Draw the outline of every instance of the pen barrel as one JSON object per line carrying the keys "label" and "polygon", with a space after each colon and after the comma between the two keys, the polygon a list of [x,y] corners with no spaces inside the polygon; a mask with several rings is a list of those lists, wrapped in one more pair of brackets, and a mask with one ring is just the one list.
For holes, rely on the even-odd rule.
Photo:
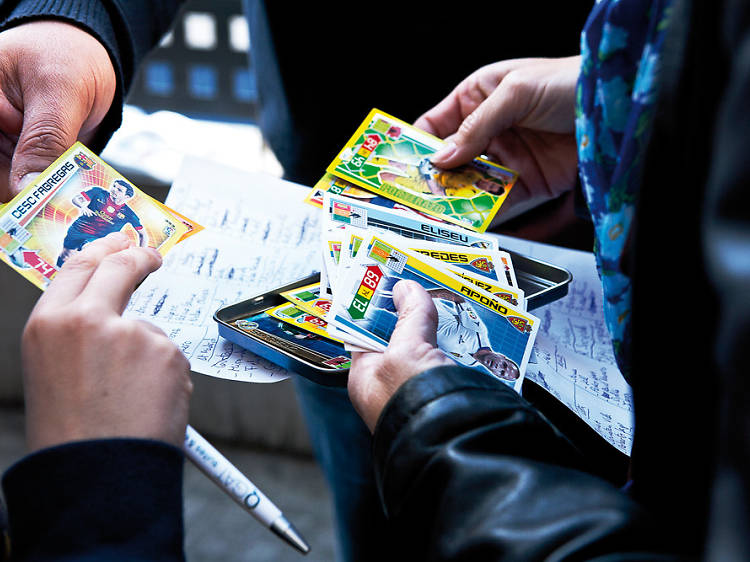
{"label": "pen barrel", "polygon": [[238,504],[266,526],[270,527],[276,519],[282,516],[282,512],[242,473],[205,439],[188,424],[186,431],[184,450],[187,456],[194,464],[198,468],[213,481]]}

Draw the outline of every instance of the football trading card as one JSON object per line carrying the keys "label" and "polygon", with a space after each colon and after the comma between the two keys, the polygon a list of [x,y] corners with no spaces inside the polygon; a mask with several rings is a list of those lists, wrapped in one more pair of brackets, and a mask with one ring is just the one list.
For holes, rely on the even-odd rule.
{"label": "football trading card", "polygon": [[346,330],[328,323],[326,327],[326,330],[331,337],[343,342],[346,349],[350,351],[380,351],[381,349],[375,346],[365,338]]}
{"label": "football trading card", "polygon": [[[318,208],[323,208],[323,194],[327,191],[367,202],[374,205],[382,206],[388,208],[394,208],[399,203],[358,187],[353,184],[335,176],[327,172],[315,185],[310,191],[304,201]],[[400,205],[405,211],[408,207]]]}
{"label": "football trading card", "polygon": [[330,284],[328,277],[326,259],[326,251],[327,250],[323,249],[321,256],[320,280],[321,294],[328,297],[332,296],[332,292]]}
{"label": "football trading card", "polygon": [[341,251],[342,241],[338,240],[333,241],[329,240],[327,242],[328,250],[334,265],[338,265],[340,261],[340,257]]}
{"label": "football trading card", "polygon": [[[340,328],[327,324],[326,329],[330,336],[343,342],[347,351],[374,351],[374,349],[369,343],[358,336]],[[319,285],[319,290],[322,297],[327,300],[328,311],[321,318],[327,321],[327,315],[330,310],[330,304],[332,300],[334,292],[325,267],[321,274],[321,281]],[[348,251],[345,250],[339,254],[339,264],[333,265],[332,259],[326,259],[326,267],[333,269],[333,275],[338,278],[342,271],[351,260]],[[345,238],[345,229],[334,229],[336,238]],[[314,315],[318,316],[319,311],[308,309],[300,303],[295,303],[300,308],[309,312]],[[330,257],[330,252],[328,249],[328,241],[324,250],[326,258]],[[284,293],[285,298],[289,298]],[[342,247],[345,243],[341,243]],[[326,271],[325,276],[323,271]]]}
{"label": "football trading card", "polygon": [[467,274],[474,277],[479,276],[484,279],[489,279],[502,286],[519,290],[510,253],[500,250],[489,250],[463,251],[455,246],[437,243],[431,243],[424,241],[415,241],[402,244],[407,248],[442,262],[448,265],[448,269],[461,276]]}
{"label": "football trading card", "polygon": [[[503,270],[505,266],[500,260],[500,251],[463,248],[459,246],[425,241],[402,242],[410,249],[417,252],[469,273],[477,274],[505,283],[506,279]],[[500,276],[496,264],[500,264]]]}
{"label": "football trading card", "polygon": [[[397,247],[401,246],[426,256],[443,263],[432,265],[437,269],[443,268],[520,308],[526,310],[525,292],[510,284],[506,275],[506,263],[512,263],[509,254],[503,251],[468,248],[454,245],[402,238],[390,232],[385,232],[380,235],[388,239],[391,244]],[[353,227],[345,227],[345,239],[350,239],[350,251],[343,253],[338,275],[344,276],[351,265],[364,236],[369,238],[367,231]],[[500,264],[499,268],[493,264]]]}
{"label": "football trading card", "polygon": [[365,229],[375,229],[391,231],[403,237],[490,249],[498,249],[496,240],[491,236],[474,232],[452,225],[438,222],[416,213],[407,213],[394,209],[388,209],[329,192],[324,192],[324,221],[341,225],[350,225]]}
{"label": "football trading card", "polygon": [[265,313],[274,318],[293,325],[299,328],[313,333],[320,336],[342,343],[341,340],[331,336],[326,329],[327,323],[324,319],[319,318],[299,308],[295,305],[291,303],[286,303],[269,309]]}
{"label": "football trading card", "polygon": [[387,239],[375,235],[359,251],[355,262],[346,276],[340,280],[340,289],[334,296],[329,320],[332,325],[338,326],[364,337],[381,350],[386,348],[398,318],[392,298],[392,290],[397,281],[404,279],[414,280],[424,287],[432,297],[438,313],[437,342],[440,349],[455,362],[495,376],[519,390],[538,327],[539,322],[537,318],[449,272],[440,270],[432,266],[435,262],[407,249],[393,247]]}
{"label": "football trading card", "polygon": [[421,213],[417,210],[398,202],[360,188],[349,182],[337,177],[327,172],[316,184],[310,191],[304,201],[318,208],[323,208],[324,202],[324,194],[327,192],[338,195],[342,195],[356,200],[387,209],[393,209],[408,214],[412,214],[424,217],[429,217],[429,220],[440,223],[446,222],[433,216]]}
{"label": "football trading card", "polygon": [[446,269],[452,273],[490,293],[498,297],[523,310],[526,310],[527,306],[524,292],[519,288],[509,287],[475,273],[468,273],[460,269],[447,266]]}
{"label": "football trading card", "polygon": [[317,317],[304,311],[292,304],[282,304],[266,311],[265,314],[271,317],[294,326],[299,329],[310,332],[319,336],[342,344],[347,341],[365,349],[369,349],[367,343],[360,345],[364,339],[357,336],[347,338],[348,332],[340,330],[330,330],[326,320]]}
{"label": "football trading card", "polygon": [[187,232],[181,236],[177,243],[179,243],[205,229],[196,222],[186,217],[180,213],[162,203],[157,200],[152,198],[152,200],[166,212],[171,214],[187,228]]}
{"label": "football trading card", "polygon": [[[485,290],[525,310],[526,304],[523,291],[518,287],[512,267],[512,261],[510,256],[507,252],[498,250],[464,250],[458,246],[422,241],[408,241],[400,244],[408,249],[444,263],[447,270],[481,287]],[[393,241],[396,246],[400,243]]]}
{"label": "football trading card", "polygon": [[349,343],[345,341],[344,343],[344,347],[347,351],[352,352],[372,352],[373,350],[357,346]]}
{"label": "football trading card", "polygon": [[346,227],[344,230],[345,234],[344,241],[344,245],[348,240],[348,254],[349,258],[355,257],[367,233],[367,231],[353,227]]}
{"label": "football trading card", "polygon": [[372,235],[372,232],[356,227],[349,226],[342,228],[342,251],[339,263],[339,276],[348,266],[356,255],[364,239]]}
{"label": "football trading card", "polygon": [[485,232],[517,179],[517,173],[485,159],[477,158],[470,163],[451,170],[438,168],[430,163],[430,157],[442,148],[445,142],[377,109],[373,109],[327,169],[332,174],[365,189],[394,200],[427,214],[478,232]]}
{"label": "football trading card", "polygon": [[284,350],[293,355],[302,358],[317,367],[323,368],[344,370],[349,368],[351,363],[350,353],[346,351],[341,344],[315,334],[269,316],[265,312],[232,322],[236,327],[255,339]]}
{"label": "football trading card", "polygon": [[[466,268],[460,266],[460,257],[457,262],[455,252],[437,251],[430,249],[426,254],[424,248],[420,248],[412,241],[407,241],[402,247],[423,255],[426,262],[438,270],[445,270],[469,282],[523,310],[526,310],[525,293],[519,288],[510,286],[506,282],[505,276],[486,276],[479,268]],[[393,246],[399,247],[399,242],[387,237]],[[494,260],[502,264],[502,258]]]}
{"label": "football trading card", "polygon": [[0,258],[41,289],[45,288],[66,260],[89,243],[110,233],[120,231],[126,233],[136,245],[154,247],[163,255],[189,231],[185,223],[141,191],[82,144],[76,143],[9,203],[3,207],[0,217]]}
{"label": "football trading card", "polygon": [[338,228],[333,230],[324,230],[322,234],[323,250],[323,260],[326,276],[326,281],[332,292],[336,291],[336,283],[338,278],[339,264],[341,256],[341,252],[343,232]]}
{"label": "football trading card", "polygon": [[500,260],[503,265],[503,272],[505,276],[505,280],[509,286],[518,288],[518,283],[516,278],[515,271],[510,254],[504,251],[500,251]]}
{"label": "football trading card", "polygon": [[294,304],[299,308],[323,320],[330,309],[331,299],[320,294],[320,283],[315,283],[289,291],[283,292],[280,295]]}

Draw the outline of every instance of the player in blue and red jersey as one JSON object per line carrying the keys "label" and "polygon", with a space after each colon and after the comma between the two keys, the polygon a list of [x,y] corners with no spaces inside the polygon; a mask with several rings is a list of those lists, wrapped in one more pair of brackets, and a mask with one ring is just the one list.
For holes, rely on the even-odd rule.
{"label": "player in blue and red jersey", "polygon": [[132,186],[122,179],[115,179],[108,191],[98,186],[94,186],[74,197],[72,201],[81,211],[80,215],[71,225],[63,242],[63,249],[57,260],[57,267],[60,268],[73,251],[79,251],[88,243],[114,232],[120,231],[126,224],[131,224],[139,238],[139,246],[144,247],[148,244],[147,236],[137,215],[126,203],[135,194]]}

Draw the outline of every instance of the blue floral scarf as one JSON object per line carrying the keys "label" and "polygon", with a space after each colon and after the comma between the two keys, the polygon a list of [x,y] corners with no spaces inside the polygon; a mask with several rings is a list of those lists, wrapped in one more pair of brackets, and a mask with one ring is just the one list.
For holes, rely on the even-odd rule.
{"label": "blue floral scarf", "polygon": [[659,59],[670,14],[671,0],[600,0],[594,7],[581,35],[581,70],[576,93],[576,133],[578,145],[579,173],[595,229],[594,251],[603,288],[605,318],[613,343],[615,356],[621,371],[628,378],[630,369],[630,338],[631,282],[623,268],[644,162],[645,150],[650,134],[655,106]]}

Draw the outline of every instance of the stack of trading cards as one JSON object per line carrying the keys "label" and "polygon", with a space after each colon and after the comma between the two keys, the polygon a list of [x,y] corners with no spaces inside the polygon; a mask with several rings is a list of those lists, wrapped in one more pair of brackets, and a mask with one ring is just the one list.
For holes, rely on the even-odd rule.
{"label": "stack of trading cards", "polygon": [[9,203],[0,206],[0,259],[44,291],[65,261],[92,241],[118,231],[125,232],[137,245],[155,248],[163,255],[176,244],[201,230],[201,226],[145,194],[81,143],[76,143]]}
{"label": "stack of trading cards", "polygon": [[498,249],[494,238],[410,213],[376,206],[326,191],[323,196],[324,216],[321,241],[321,282],[319,287],[305,288],[315,294],[314,307],[305,309],[328,323],[325,329],[329,336],[341,340],[348,351],[384,351],[398,319],[392,296],[393,287],[400,279],[417,281],[432,297],[438,313],[437,346],[457,363],[491,374],[520,390],[523,376],[538,328],[539,319],[525,312],[526,303],[523,291],[519,288],[510,254]]}
{"label": "stack of trading cards", "polygon": [[235,327],[277,349],[281,349],[313,366],[326,371],[342,371],[350,368],[351,356],[343,342],[328,331],[328,325],[325,319],[330,307],[330,298],[320,294],[320,282],[279,293],[287,302],[255,314],[231,322]]}
{"label": "stack of trading cards", "polygon": [[[341,341],[328,334],[325,320],[294,304],[317,299],[315,294],[319,288],[319,283],[283,295],[291,301],[289,302],[232,322],[234,326],[253,337],[277,349],[281,349],[319,369],[327,371],[343,371],[349,368],[351,363],[351,356]],[[330,303],[329,298],[323,301]]]}
{"label": "stack of trading cards", "polygon": [[374,108],[305,199],[324,212],[321,241],[321,285],[304,288],[312,297],[296,305],[322,321],[323,332],[343,343],[348,351],[384,351],[398,318],[392,298],[393,287],[401,278],[419,282],[432,297],[438,313],[437,346],[457,363],[493,375],[519,390],[538,327],[539,319],[527,313],[524,292],[519,288],[510,254],[498,249],[495,239],[483,234],[516,180],[517,173],[481,158],[454,170],[439,170],[428,161],[444,142]]}

